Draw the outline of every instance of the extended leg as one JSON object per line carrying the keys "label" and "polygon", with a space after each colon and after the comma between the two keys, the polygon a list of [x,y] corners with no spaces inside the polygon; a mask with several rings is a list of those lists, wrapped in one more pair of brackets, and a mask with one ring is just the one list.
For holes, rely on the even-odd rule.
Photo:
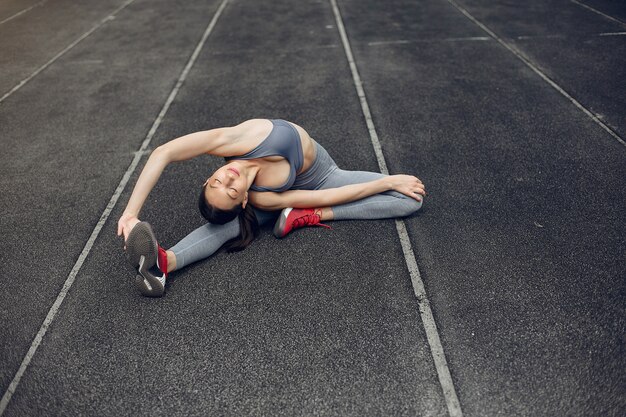
{"label": "extended leg", "polygon": [[[167,251],[172,253],[175,259],[174,266],[175,269],[180,269],[187,265],[210,256],[216,252],[226,242],[238,236],[240,231],[238,218],[223,225],[219,225],[208,223],[199,227],[192,232]],[[169,268],[169,259],[171,255],[168,254],[168,270]]]}
{"label": "extended leg", "polygon": [[[208,257],[218,251],[220,247],[230,240],[238,236],[240,232],[239,220],[236,219],[223,225],[219,225],[208,223],[198,228],[189,234],[166,252],[168,259],[168,272],[180,269],[192,263]],[[278,215],[278,212],[269,212],[254,210],[260,226],[274,221]]]}

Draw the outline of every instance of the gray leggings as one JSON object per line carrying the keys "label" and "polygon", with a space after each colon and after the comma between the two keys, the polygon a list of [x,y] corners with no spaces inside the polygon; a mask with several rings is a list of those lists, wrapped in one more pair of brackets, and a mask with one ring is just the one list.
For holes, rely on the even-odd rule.
{"label": "gray leggings", "polygon": [[[391,191],[372,196],[353,202],[332,207],[334,220],[367,219],[379,219],[403,217],[412,214],[421,208],[422,203],[396,192]],[[196,229],[170,249],[176,255],[176,270],[180,269],[187,265],[210,256],[216,252],[224,243],[238,236],[240,232],[238,218],[223,225],[219,225],[208,223]],[[292,189],[325,189],[341,187],[345,185],[369,182],[385,176],[381,173],[358,171],[348,171],[339,169],[323,147],[316,143],[317,152],[315,161],[309,169],[297,177]],[[269,224],[276,221],[280,211],[269,212],[255,209],[259,225]]]}

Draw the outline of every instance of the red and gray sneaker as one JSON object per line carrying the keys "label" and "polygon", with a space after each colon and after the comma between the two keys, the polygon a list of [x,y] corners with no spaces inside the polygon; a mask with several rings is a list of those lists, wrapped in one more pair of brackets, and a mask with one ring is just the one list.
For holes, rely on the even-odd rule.
{"label": "red and gray sneaker", "polygon": [[285,236],[293,230],[298,228],[310,226],[320,226],[331,229],[331,227],[320,222],[322,213],[320,209],[309,209],[285,208],[281,212],[273,230],[274,237],[281,238]]}
{"label": "red and gray sneaker", "polygon": [[131,231],[126,242],[126,252],[128,261],[138,270],[138,274],[135,279],[136,286],[143,295],[151,297],[161,297],[164,293],[164,288],[167,275],[167,256],[165,250],[158,245],[151,227],[147,222],[139,222]]}

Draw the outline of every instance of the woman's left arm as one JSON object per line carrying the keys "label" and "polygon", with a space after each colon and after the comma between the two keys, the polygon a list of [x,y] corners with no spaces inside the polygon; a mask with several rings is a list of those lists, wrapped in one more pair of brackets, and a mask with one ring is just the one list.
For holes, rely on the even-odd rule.
{"label": "woman's left arm", "polygon": [[291,190],[279,193],[271,192],[254,192],[250,194],[250,203],[263,210],[277,210],[288,207],[299,208],[316,208],[333,206],[358,200],[387,191],[397,191],[420,202],[425,192],[424,184],[416,177],[407,175],[392,175],[369,182],[356,184],[352,184],[336,188],[320,190]]}

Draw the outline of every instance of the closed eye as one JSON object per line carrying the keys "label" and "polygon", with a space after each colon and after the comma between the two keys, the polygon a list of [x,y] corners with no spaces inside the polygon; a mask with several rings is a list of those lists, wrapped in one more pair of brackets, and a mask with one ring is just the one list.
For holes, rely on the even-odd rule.
{"label": "closed eye", "polygon": [[[228,187],[228,192],[227,192],[230,198],[235,199],[237,198],[238,194],[238,192],[236,188],[231,188],[233,187],[229,188]],[[215,178],[214,183],[217,184],[222,184],[222,180],[221,182],[218,178]]]}

